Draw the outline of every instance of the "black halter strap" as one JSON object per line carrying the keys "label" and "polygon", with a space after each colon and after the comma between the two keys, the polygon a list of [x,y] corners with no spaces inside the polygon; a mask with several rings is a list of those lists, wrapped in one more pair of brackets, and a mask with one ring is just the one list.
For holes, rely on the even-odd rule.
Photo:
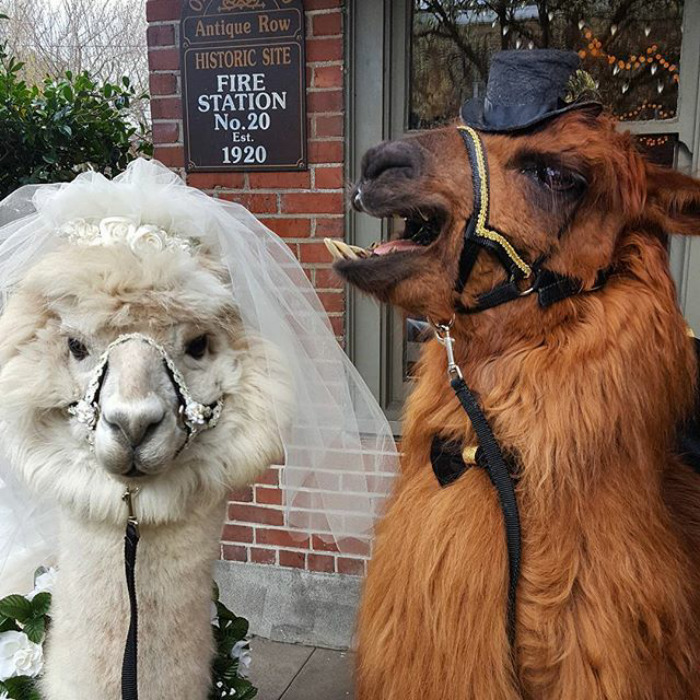
{"label": "black halter strap", "polygon": [[508,274],[508,280],[492,289],[479,295],[472,306],[466,307],[460,302],[456,302],[456,313],[471,314],[495,307],[531,294],[536,294],[540,308],[546,308],[559,301],[575,295],[598,290],[604,285],[611,273],[609,269],[599,271],[594,287],[586,290],[582,281],[550,270],[542,266],[541,260],[530,264],[508,239],[506,235],[489,224],[489,211],[490,189],[488,161],[479,133],[470,127],[460,125],[458,129],[466,148],[472,176],[473,192],[473,212],[465,227],[464,242],[459,261],[458,274],[455,284],[455,292],[461,294],[470,276],[479,254],[484,249],[494,254]]}

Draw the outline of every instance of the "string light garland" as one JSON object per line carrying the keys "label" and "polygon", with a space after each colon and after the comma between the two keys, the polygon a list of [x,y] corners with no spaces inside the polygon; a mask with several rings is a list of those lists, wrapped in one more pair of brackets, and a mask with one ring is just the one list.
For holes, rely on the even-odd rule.
{"label": "string light garland", "polygon": [[[651,75],[654,76],[660,68],[667,72],[672,78],[674,85],[679,83],[678,65],[667,60],[659,50],[658,44],[654,43],[638,54],[630,54],[625,58],[606,52],[601,41],[586,24],[582,19],[578,25],[584,38],[587,42],[586,47],[578,51],[578,55],[582,60],[588,57],[604,60],[612,67],[613,75],[617,75],[622,71],[627,71],[628,75],[622,85],[621,90],[624,95],[628,91],[630,84],[629,79],[631,73],[649,66]],[[645,101],[636,108],[617,116],[621,120],[628,120],[635,119],[646,109],[655,110],[654,118],[666,119],[676,116],[676,111],[661,104]],[[664,82],[660,79],[657,84],[657,91],[659,95],[664,89]],[[651,32],[651,28],[648,24],[644,29],[644,34],[648,37]],[[613,37],[616,31],[611,26],[610,30]]]}

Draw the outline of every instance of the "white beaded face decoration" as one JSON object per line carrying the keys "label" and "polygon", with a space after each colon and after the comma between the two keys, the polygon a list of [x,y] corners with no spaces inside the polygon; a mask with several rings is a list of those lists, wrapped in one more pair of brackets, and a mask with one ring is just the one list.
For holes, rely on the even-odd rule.
{"label": "white beaded face decoration", "polygon": [[138,333],[122,334],[107,347],[93,371],[84,396],[68,408],[69,413],[89,428],[89,439],[92,444],[100,413],[99,394],[109,362],[109,354],[113,348],[130,340],[135,339],[146,343],[160,353],[169,376],[174,386],[180,404],[179,415],[187,434],[187,439],[183,448],[188,446],[198,433],[216,426],[222,413],[224,401],[223,396],[212,404],[207,405],[193,399],[183,376],[164,347],[148,336]]}

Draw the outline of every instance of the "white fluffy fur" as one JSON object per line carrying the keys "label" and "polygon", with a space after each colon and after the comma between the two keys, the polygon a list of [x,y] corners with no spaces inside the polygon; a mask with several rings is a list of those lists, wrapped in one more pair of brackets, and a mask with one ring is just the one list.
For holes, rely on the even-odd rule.
{"label": "white fluffy fur", "polygon": [[[125,486],[102,469],[86,439],[85,428],[69,418],[65,407],[83,394],[87,378],[101,351],[120,333],[135,331],[150,335],[167,347],[196,398],[209,403],[223,393],[226,405],[219,424],[199,437],[161,473],[143,480],[136,504],[142,532],[137,564],[140,629],[139,667],[141,700],[180,698],[203,700],[207,697],[212,643],[209,621],[212,560],[216,555],[226,497],[231,488],[252,482],[265,468],[282,457],[278,421],[290,415],[292,396],[284,368],[273,350],[259,340],[246,336],[221,273],[211,259],[174,250],[136,255],[124,246],[84,248],[65,245],[39,262],[12,296],[0,321],[0,417],[12,459],[24,481],[39,492],[52,494],[61,508],[61,544],[53,626],[49,638],[44,693],[48,700],[119,700],[121,663],[128,622],[128,609],[123,570],[123,537],[126,513],[121,497]],[[204,331],[212,338],[212,352],[198,362],[184,354],[185,341]],[[68,352],[67,337],[78,337],[90,347],[90,357],[78,363]]]}

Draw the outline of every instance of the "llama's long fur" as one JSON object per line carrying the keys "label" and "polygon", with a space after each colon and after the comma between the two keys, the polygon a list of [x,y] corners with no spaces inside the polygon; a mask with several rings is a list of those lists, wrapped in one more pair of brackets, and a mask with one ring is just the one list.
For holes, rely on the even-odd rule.
{"label": "llama's long fur", "polygon": [[[282,456],[277,417],[290,414],[291,396],[284,367],[272,350],[245,333],[222,272],[209,257],[178,251],[134,253],[124,246],[81,248],[67,243],[37,263],[11,297],[0,322],[0,415],[5,427],[4,438],[24,481],[39,492],[50,493],[60,507],[61,544],[43,691],[47,700],[117,700],[120,696],[121,665],[129,617],[124,575],[123,544],[126,510],[121,498],[125,487],[99,467],[86,438],[85,428],[70,421],[65,408],[83,394],[94,358],[81,364],[69,359],[67,336],[78,336],[99,350],[121,333],[140,331],[169,346],[194,396],[209,403],[223,394],[226,405],[216,428],[202,433],[165,473],[145,480],[136,499],[142,533],[137,562],[137,590],[140,622],[139,685],[142,699],[182,698],[204,700],[208,692],[213,644],[210,625],[211,577],[228,491],[251,480]],[[184,355],[184,340],[204,331],[211,335],[214,352],[205,363],[193,362]],[[273,386],[267,362],[275,362]]]}
{"label": "llama's long fur", "polygon": [[[614,272],[604,289],[541,309],[534,295],[480,314],[457,317],[453,331],[458,361],[505,451],[517,457],[517,493],[523,533],[522,570],[517,599],[516,647],[511,651],[506,634],[507,557],[502,515],[496,494],[483,469],[471,468],[452,485],[441,489],[430,467],[430,444],[435,434],[476,445],[476,438],[448,382],[444,349],[433,340],[425,345],[404,422],[402,471],[388,513],[381,524],[365,587],[359,624],[358,700],[686,700],[700,697],[700,479],[674,455],[676,428],[691,410],[697,378],[695,357],[675,295],[662,233],[699,231],[700,185],[686,177],[646,167],[626,135],[616,134],[610,120],[573,114],[531,135],[485,136],[492,178],[491,221],[533,260],[546,251],[549,266],[592,284],[597,270],[613,264]],[[390,279],[391,259],[370,261],[365,279],[361,262],[346,265],[346,276],[366,291],[433,318],[448,319],[454,304],[452,289],[471,193],[466,158],[455,128],[412,137],[421,154],[414,183],[402,175],[392,183],[401,202],[413,187],[419,208],[424,199],[451,207],[446,233],[423,254],[419,264],[397,256],[395,282],[375,290],[376,279]],[[568,229],[558,234],[546,209],[532,204],[537,188],[511,166],[520,149],[549,153],[589,169],[589,192]],[[482,253],[462,303],[502,281],[502,271],[489,255]],[[392,208],[387,166],[374,191],[369,176],[362,182],[364,202],[383,197],[376,210]]]}

